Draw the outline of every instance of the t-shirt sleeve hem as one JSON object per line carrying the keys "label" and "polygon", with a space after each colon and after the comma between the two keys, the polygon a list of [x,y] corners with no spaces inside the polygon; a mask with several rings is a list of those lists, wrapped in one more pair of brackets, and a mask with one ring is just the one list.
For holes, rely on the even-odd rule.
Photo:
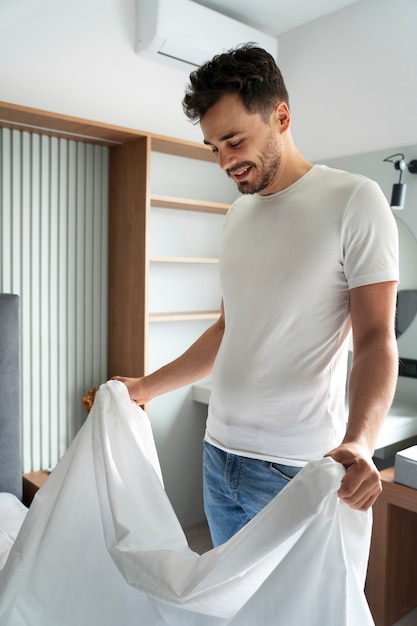
{"label": "t-shirt sleeve hem", "polygon": [[363,286],[384,282],[389,282],[393,281],[398,282],[399,278],[398,273],[394,272],[389,273],[385,272],[380,272],[376,273],[365,274],[358,276],[350,278],[348,284],[350,289]]}

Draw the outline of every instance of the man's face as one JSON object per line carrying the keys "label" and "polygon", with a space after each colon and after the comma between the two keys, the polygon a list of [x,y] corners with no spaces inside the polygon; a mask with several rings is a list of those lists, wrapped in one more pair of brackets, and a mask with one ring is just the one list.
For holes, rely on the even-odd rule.
{"label": "man's face", "polygon": [[212,106],[200,121],[205,143],[210,146],[220,166],[236,183],[240,192],[247,194],[259,193],[263,196],[273,192],[272,186],[277,176],[281,158],[281,149],[278,135],[269,123],[265,122],[259,113],[251,114],[245,108],[238,94],[226,94],[219,102]]}

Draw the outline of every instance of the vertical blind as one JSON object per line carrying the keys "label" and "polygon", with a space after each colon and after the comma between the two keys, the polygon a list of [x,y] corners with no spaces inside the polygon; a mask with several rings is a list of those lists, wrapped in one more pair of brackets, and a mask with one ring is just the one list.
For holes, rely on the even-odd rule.
{"label": "vertical blind", "polygon": [[0,129],[0,291],[20,295],[21,333],[20,345],[21,359],[21,420],[23,472],[55,466],[85,420],[87,414],[81,400],[87,389],[104,382],[107,370],[107,252],[108,224],[108,149],[102,146],[8,129]]}

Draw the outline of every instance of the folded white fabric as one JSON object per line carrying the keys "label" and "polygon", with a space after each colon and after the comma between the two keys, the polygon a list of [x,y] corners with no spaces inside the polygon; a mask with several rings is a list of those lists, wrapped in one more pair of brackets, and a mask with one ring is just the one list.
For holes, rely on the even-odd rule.
{"label": "folded white fabric", "polygon": [[229,542],[201,556],[191,551],[164,489],[150,423],[145,413],[130,401],[126,387],[118,381],[111,381],[101,386],[87,421],[64,457],[35,498],[0,577],[0,625],[5,626],[131,626],[139,624],[146,626],[248,626],[271,623],[290,626],[369,626],[373,624],[363,591],[371,530],[371,515],[354,511],[338,500],[337,493],[345,469],[329,458],[309,463],[279,496]]}

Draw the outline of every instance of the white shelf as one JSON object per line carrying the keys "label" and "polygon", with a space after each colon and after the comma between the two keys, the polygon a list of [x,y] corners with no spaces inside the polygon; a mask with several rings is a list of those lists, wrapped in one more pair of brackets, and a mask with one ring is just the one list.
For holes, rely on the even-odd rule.
{"label": "white shelf", "polygon": [[162,256],[150,256],[150,262],[155,263],[178,263],[201,264],[218,264],[220,259],[216,258],[194,257],[184,257]]}

